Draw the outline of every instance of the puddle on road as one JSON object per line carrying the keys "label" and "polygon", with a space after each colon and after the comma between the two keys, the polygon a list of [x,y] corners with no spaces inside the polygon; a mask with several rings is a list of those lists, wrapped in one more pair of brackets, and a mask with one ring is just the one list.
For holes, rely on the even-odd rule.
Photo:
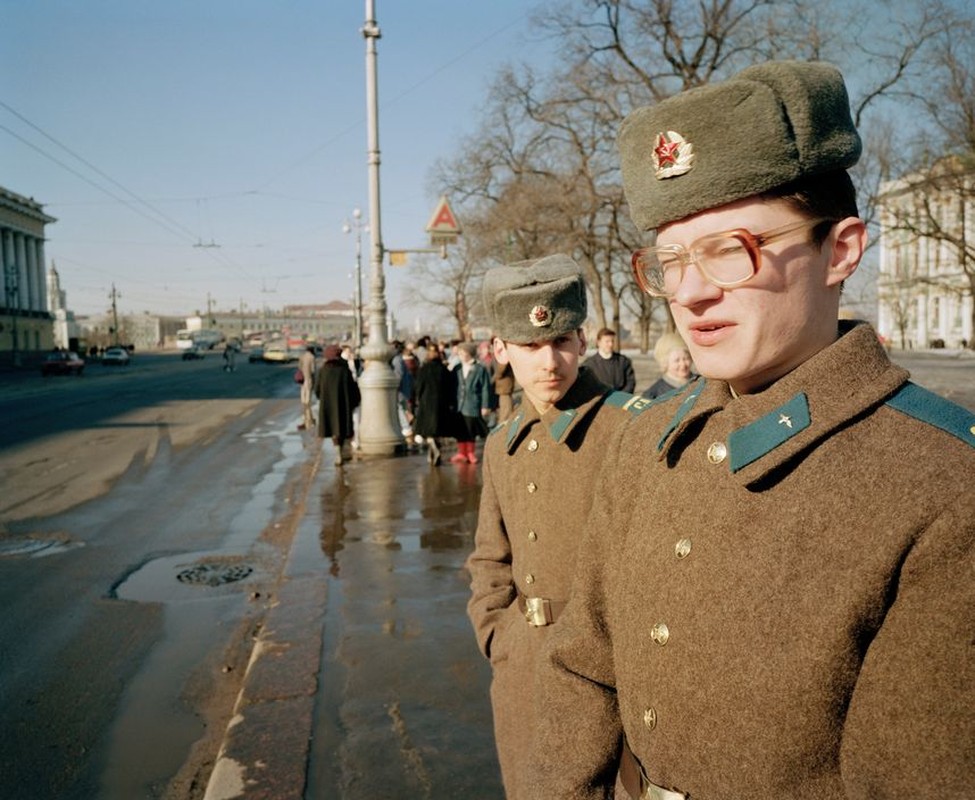
{"label": "puddle on road", "polygon": [[[279,441],[281,455],[264,477],[251,488],[251,496],[232,521],[220,550],[212,553],[185,553],[160,557],[147,562],[126,576],[113,590],[113,596],[132,601],[171,603],[200,599],[200,592],[240,581],[251,582],[267,579],[267,568],[261,561],[262,556],[273,557],[273,549],[257,540],[271,520],[277,495],[292,468],[304,451],[301,437],[293,435],[295,423],[290,419],[282,425],[253,431],[242,437],[249,442],[272,439]],[[231,574],[237,575],[232,579],[226,579]]]}
{"label": "puddle on road", "polygon": [[267,579],[267,571],[253,559],[210,553],[182,554],[157,558],[148,562],[128,576],[112,591],[111,596],[124,600],[170,604],[195,601],[222,594],[239,592],[243,586]]}
{"label": "puddle on road", "polygon": [[203,723],[191,704],[183,700],[190,685],[199,681],[208,661],[231,642],[233,633],[257,606],[248,605],[260,599],[253,590],[271,578],[279,565],[280,554],[258,538],[272,519],[279,490],[303,452],[302,437],[294,435],[296,421],[291,417],[245,435],[246,441],[255,443],[277,440],[281,453],[268,473],[251,489],[250,497],[231,522],[219,551],[159,555],[130,571],[114,588],[110,595],[123,600],[164,604],[165,634],[153,649],[143,667],[126,688],[113,728],[102,781],[104,796],[122,798],[156,796],[153,789],[168,783],[185,761],[192,746],[204,732]]}

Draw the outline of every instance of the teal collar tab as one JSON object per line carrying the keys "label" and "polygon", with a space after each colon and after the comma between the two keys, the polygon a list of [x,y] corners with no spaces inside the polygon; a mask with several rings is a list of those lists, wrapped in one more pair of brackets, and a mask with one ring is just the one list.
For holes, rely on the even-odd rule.
{"label": "teal collar tab", "polygon": [[706,385],[706,381],[703,378],[698,380],[689,393],[684,399],[678,408],[663,434],[658,442],[657,448],[658,452],[663,450],[667,440],[670,436],[693,407],[697,399]]}
{"label": "teal collar tab", "polygon": [[549,433],[554,441],[560,442],[577,415],[578,411],[575,407],[561,411],[555,419],[549,426]]}
{"label": "teal collar tab", "polygon": [[736,472],[767,454],[799,433],[809,427],[811,422],[807,397],[804,393],[799,393],[783,405],[743,427],[732,432],[727,439],[730,456],[729,466],[732,472]]}
{"label": "teal collar tab", "polygon": [[525,415],[523,411],[517,414],[507,422],[508,430],[505,442],[506,449],[509,449],[512,443],[518,434],[520,427]]}

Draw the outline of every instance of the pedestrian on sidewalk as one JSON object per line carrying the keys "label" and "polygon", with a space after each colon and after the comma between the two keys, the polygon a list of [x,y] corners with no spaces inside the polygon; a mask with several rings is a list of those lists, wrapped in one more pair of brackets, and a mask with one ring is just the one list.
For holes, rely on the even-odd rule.
{"label": "pedestrian on sidewalk", "polygon": [[641,393],[641,396],[647,399],[654,399],[677,389],[683,388],[693,377],[692,368],[692,362],[689,350],[681,337],[676,332],[665,332],[659,338],[654,348],[653,355],[662,373],[660,378]]}
{"label": "pedestrian on sidewalk", "polygon": [[580,267],[566,255],[553,255],[539,260],[489,270],[484,281],[484,302],[496,334],[493,351],[499,365],[509,365],[524,395],[516,414],[495,428],[486,441],[475,548],[468,561],[472,594],[467,608],[482,653],[491,661],[493,669],[491,692],[496,741],[506,795],[511,800],[532,800],[523,782],[534,729],[533,711],[534,679],[540,648],[569,596],[577,544],[581,541],[601,454],[612,432],[633,415],[626,408],[633,395],[610,390],[579,364],[587,346],[582,327],[587,317],[586,287]]}
{"label": "pedestrian on sidewalk", "polygon": [[442,355],[438,347],[432,343],[427,349],[413,385],[412,405],[415,409],[413,429],[415,435],[423,438],[428,450],[428,460],[435,466],[441,463],[441,438],[453,434],[452,423],[456,415],[456,394],[455,377],[444,363]]}
{"label": "pedestrian on sidewalk", "polygon": [[455,434],[458,451],[450,460],[455,463],[479,463],[475,452],[477,438],[485,438],[488,431],[486,419],[491,413],[490,401],[491,379],[487,370],[476,358],[476,346],[474,342],[462,342],[457,345],[458,364],[453,370],[457,386],[457,404],[458,418]]}
{"label": "pedestrian on sidewalk", "polygon": [[609,328],[604,327],[597,332],[597,352],[588,358],[584,365],[594,373],[597,378],[612,389],[633,393],[635,387],[635,374],[631,359],[616,350],[617,338],[615,331]]}
{"label": "pedestrian on sidewalk", "polygon": [[891,362],[870,324],[839,319],[841,290],[864,256],[868,239],[849,172],[862,152],[843,76],[824,62],[781,61],[754,65],[720,83],[696,87],[629,114],[618,132],[622,181],[632,222],[653,244],[634,253],[634,271],[643,291],[665,301],[702,377],[649,407],[609,442],[580,550],[572,598],[548,641],[536,684],[538,717],[529,790],[533,800],[604,798],[612,791],[611,769],[623,742],[637,759],[633,798],[972,798],[975,756],[975,415],[909,381],[909,374]]}
{"label": "pedestrian on sidewalk", "polygon": [[316,424],[312,407],[312,396],[315,384],[315,346],[308,346],[299,356],[297,371],[301,374],[300,393],[300,399],[302,410],[302,422],[298,425],[299,430],[313,430]]}
{"label": "pedestrian on sidewalk", "polygon": [[336,450],[334,463],[339,466],[351,457],[347,444],[354,436],[354,411],[359,406],[361,399],[359,388],[341,354],[341,349],[336,345],[327,345],[323,353],[323,362],[318,371],[315,383],[315,394],[319,401],[317,432],[320,439],[331,438]]}

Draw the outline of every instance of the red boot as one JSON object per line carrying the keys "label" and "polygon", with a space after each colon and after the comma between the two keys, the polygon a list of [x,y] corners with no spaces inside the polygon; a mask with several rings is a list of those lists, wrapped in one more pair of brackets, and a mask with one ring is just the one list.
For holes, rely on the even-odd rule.
{"label": "red boot", "polygon": [[467,459],[470,464],[478,464],[478,459],[475,452],[476,445],[476,441],[472,441],[467,443]]}
{"label": "red boot", "polygon": [[466,448],[467,442],[457,441],[457,453],[450,458],[451,463],[467,463],[467,452]]}

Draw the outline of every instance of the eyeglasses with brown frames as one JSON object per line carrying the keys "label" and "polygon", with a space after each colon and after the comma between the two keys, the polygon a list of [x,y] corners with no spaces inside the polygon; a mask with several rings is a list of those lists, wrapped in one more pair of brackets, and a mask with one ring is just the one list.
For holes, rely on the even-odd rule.
{"label": "eyeglasses with brown frames", "polygon": [[745,229],[737,229],[703,236],[696,240],[687,248],[677,244],[643,248],[633,253],[631,261],[636,281],[643,291],[653,296],[668,298],[673,297],[681,283],[688,264],[694,263],[709,282],[723,289],[734,288],[748,282],[757,272],[761,265],[761,249],[768,244],[801,230],[812,228],[830,220],[824,218],[794,222],[756,235]]}

